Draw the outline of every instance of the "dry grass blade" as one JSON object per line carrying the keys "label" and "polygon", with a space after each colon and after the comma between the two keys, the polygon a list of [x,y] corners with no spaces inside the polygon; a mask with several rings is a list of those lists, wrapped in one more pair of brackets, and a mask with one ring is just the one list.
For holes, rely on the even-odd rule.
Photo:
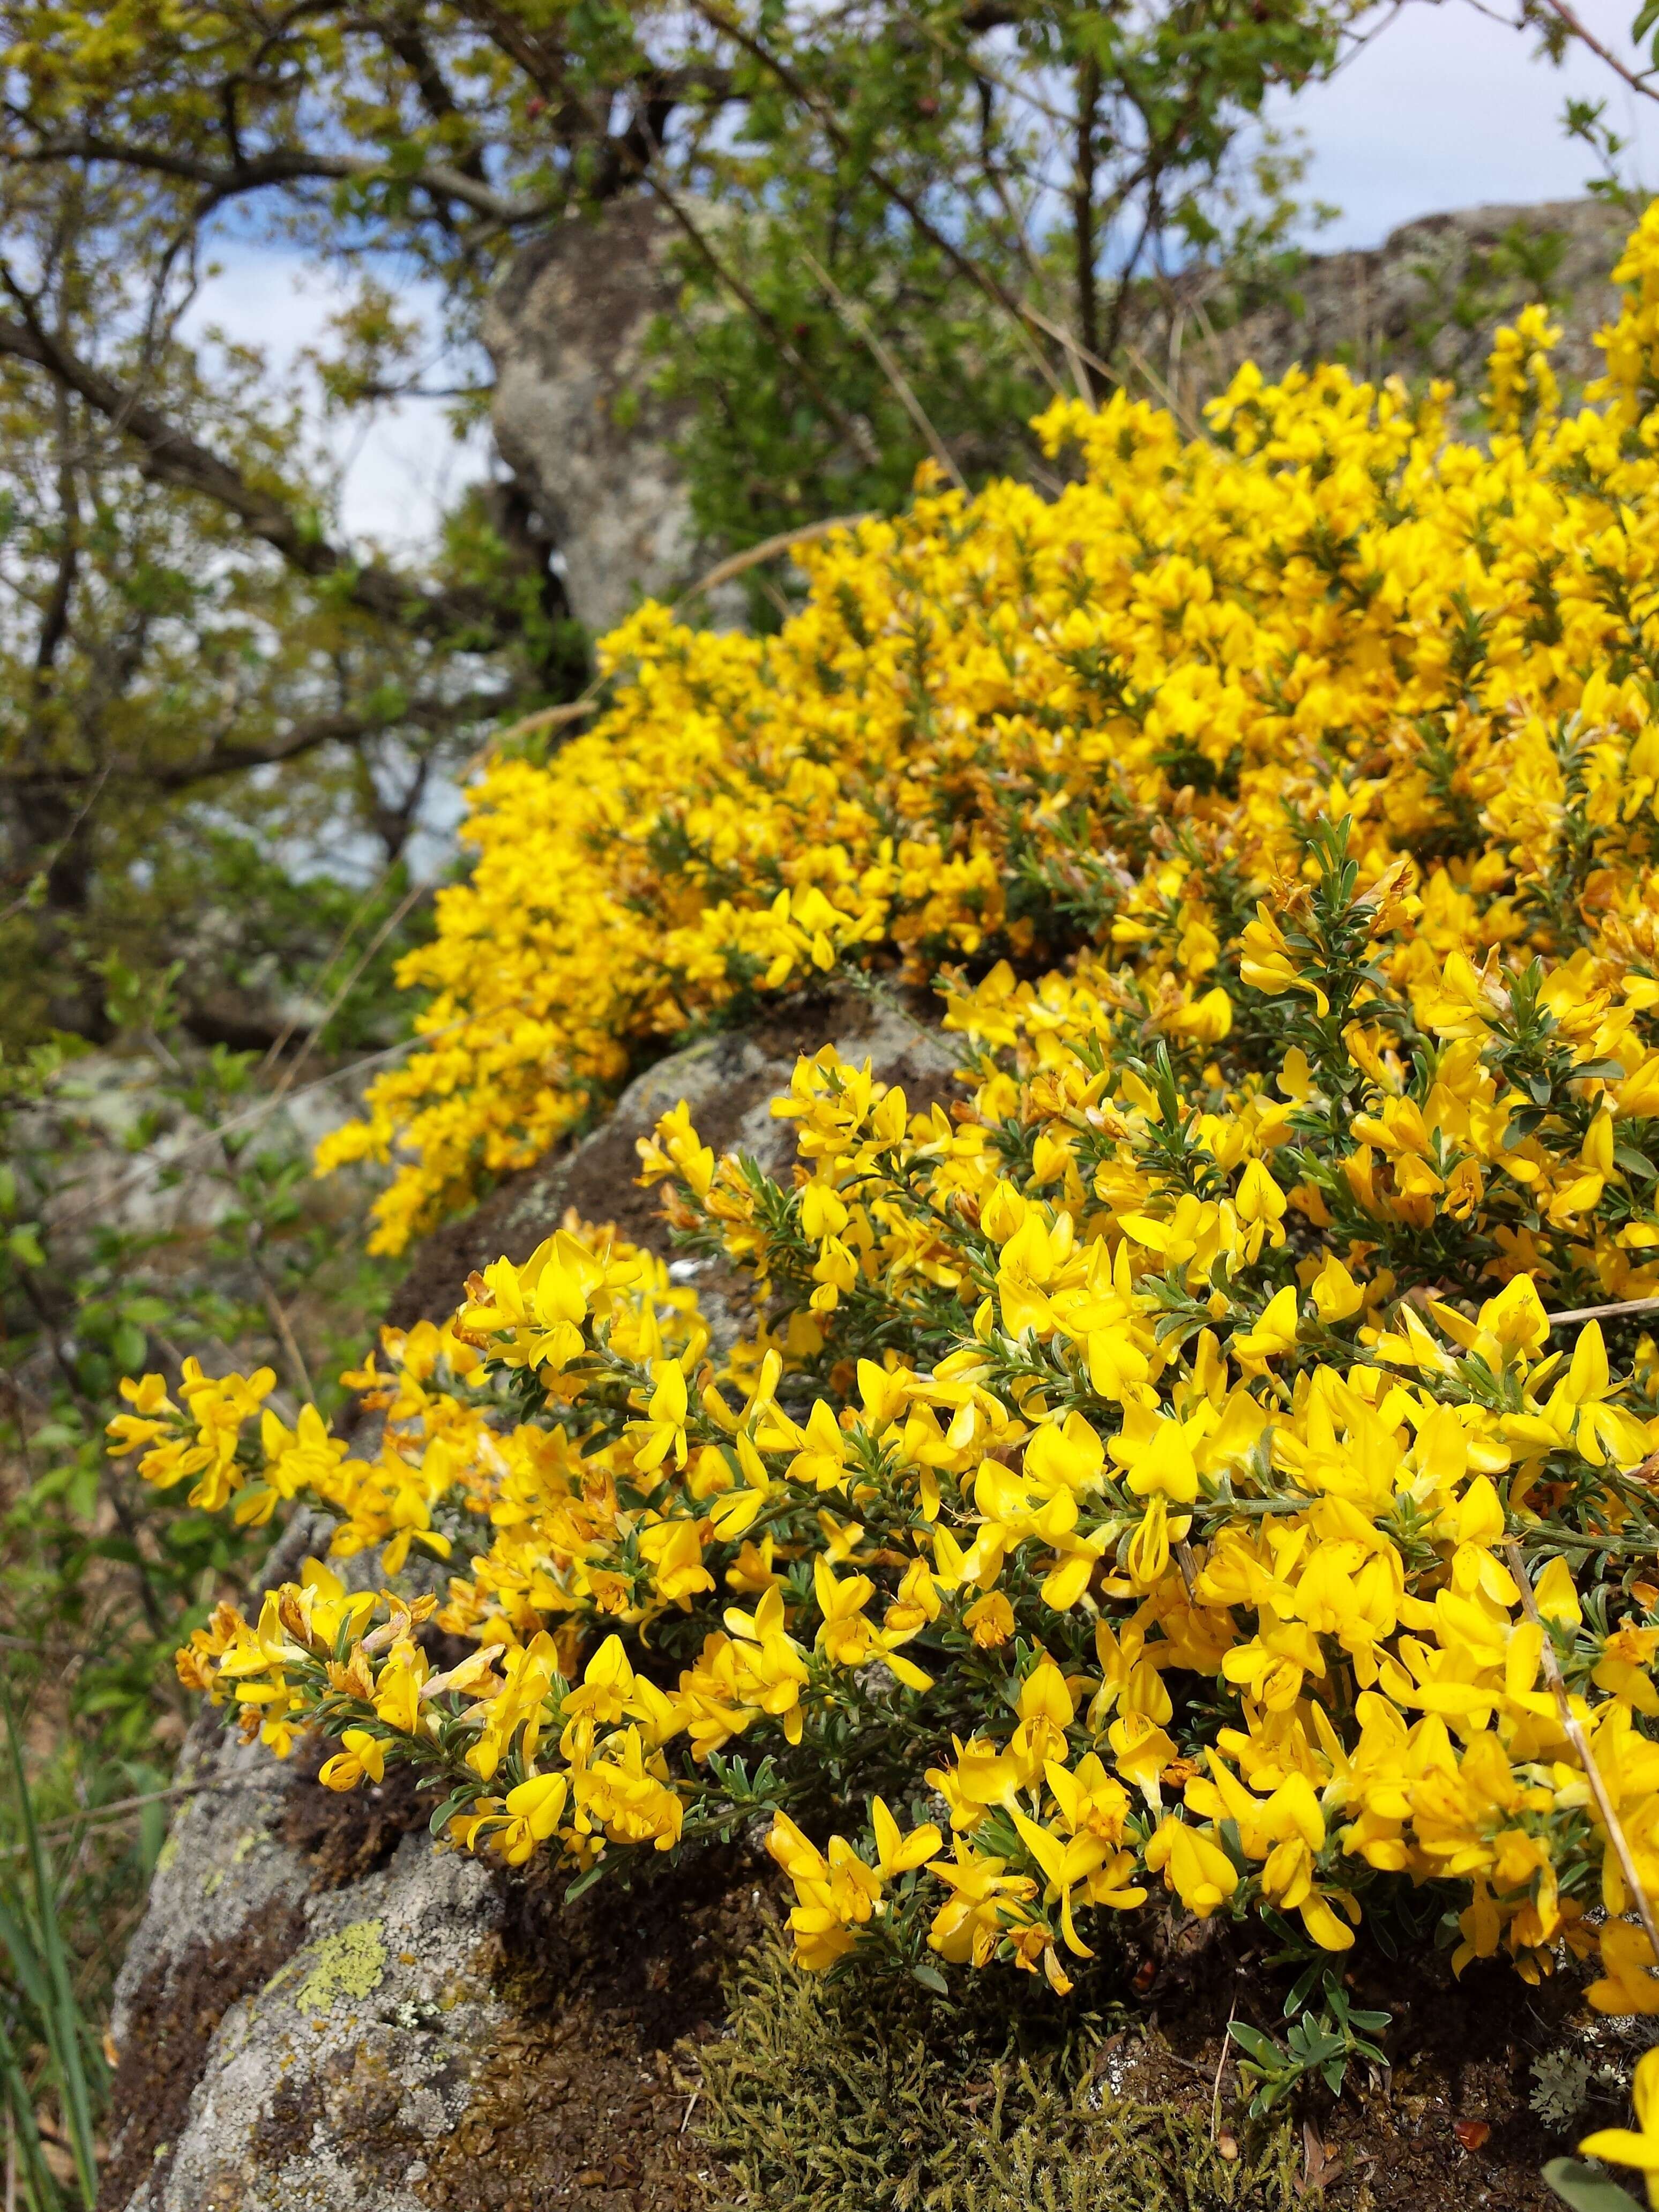
{"label": "dry grass blade", "polygon": [[863,309],[849,301],[816,257],[802,246],[801,258],[849,331],[869,349],[898,399],[925,440],[934,459],[957,490],[965,494],[968,487],[954,459],[890,349],[875,330]]}
{"label": "dry grass blade", "polygon": [[1659,1927],[1626,1835],[1584,1729],[1572,1711],[1570,1698],[1546,1624],[1542,1620],[1518,1541],[1512,1537],[1505,1539],[1504,1548],[1510,1571],[1516,1583],[1526,1618],[1542,1631],[1541,1664],[1564,1729],[1582,1765],[1600,1816],[1616,1855],[1623,1878],[1650,1943],[1656,1972],[1659,1972]]}

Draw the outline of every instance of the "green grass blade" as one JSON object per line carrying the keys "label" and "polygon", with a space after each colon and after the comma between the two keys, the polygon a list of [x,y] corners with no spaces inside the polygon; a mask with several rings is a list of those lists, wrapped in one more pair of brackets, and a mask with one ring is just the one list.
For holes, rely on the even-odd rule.
{"label": "green grass blade", "polygon": [[0,1894],[0,1944],[9,1957],[15,1977],[27,2002],[44,2016],[52,2003],[52,1986],[32,1930],[24,1902],[9,1885]]}
{"label": "green grass blade", "polygon": [[27,2185],[37,2212],[58,2212],[63,2201],[56,2181],[46,2162],[27,2086],[3,2022],[0,2020],[0,2087],[9,2106]]}
{"label": "green grass blade", "polygon": [[36,1939],[47,1985],[48,2002],[41,2009],[42,2027],[63,2100],[63,2115],[83,2205],[94,2212],[98,2191],[92,2096],[85,2063],[88,2032],[76,1996],[58,1915],[56,1895],[36,1822],[10,1698],[0,1690],[0,1706],[3,1707],[9,1754],[35,1893]]}

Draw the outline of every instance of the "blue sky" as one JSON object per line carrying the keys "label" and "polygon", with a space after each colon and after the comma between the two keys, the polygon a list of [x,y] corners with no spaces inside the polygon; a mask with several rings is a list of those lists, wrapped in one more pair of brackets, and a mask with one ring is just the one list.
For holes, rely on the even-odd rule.
{"label": "blue sky", "polygon": [[[1566,138],[1558,121],[1567,95],[1607,100],[1607,120],[1648,156],[1637,163],[1647,185],[1659,184],[1659,105],[1629,92],[1606,66],[1580,47],[1559,70],[1532,58],[1536,43],[1461,0],[1412,0],[1333,81],[1285,104],[1277,119],[1300,126],[1313,157],[1308,188],[1344,211],[1320,240],[1332,245],[1375,246],[1395,226],[1419,215],[1488,203],[1522,203],[1579,197],[1591,166],[1586,148]],[[1621,0],[1580,0],[1578,12],[1591,33],[1628,59],[1627,27],[1636,9]]]}
{"label": "blue sky", "polygon": [[[1343,211],[1313,242],[1328,246],[1376,245],[1393,228],[1419,215],[1483,204],[1534,202],[1582,195],[1591,163],[1586,149],[1565,138],[1559,119],[1567,94],[1607,99],[1610,122],[1637,144],[1636,167],[1644,183],[1659,187],[1659,106],[1631,94],[1606,67],[1581,48],[1560,70],[1531,58],[1535,41],[1493,20],[1467,0],[1410,0],[1334,81],[1283,105],[1273,119],[1302,131],[1312,160],[1306,190]],[[444,497],[489,467],[489,439],[481,432],[460,447],[450,438],[439,406],[409,404],[337,447],[344,471],[343,507],[347,529],[395,549],[417,546]],[[319,331],[331,303],[325,288],[299,275],[291,257],[235,252],[205,291],[191,319],[198,326],[216,321],[240,339],[266,346],[277,374]],[[1634,0],[1578,0],[1579,13],[1595,34],[1625,55]]]}

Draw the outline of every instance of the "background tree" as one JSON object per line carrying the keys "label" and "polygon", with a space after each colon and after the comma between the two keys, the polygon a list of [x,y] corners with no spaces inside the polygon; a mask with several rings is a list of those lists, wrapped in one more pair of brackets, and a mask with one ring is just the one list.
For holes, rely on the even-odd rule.
{"label": "background tree", "polygon": [[[1157,375],[1149,355],[1182,318],[1226,312],[1225,292],[1284,246],[1295,168],[1256,128],[1267,97],[1334,68],[1352,12],[1346,0],[1168,0],[1146,9],[861,1],[830,12],[743,0],[632,8],[541,0],[155,7],[151,0],[27,0],[12,9],[0,183],[0,474],[6,486],[0,793],[10,939],[31,947],[0,1017],[15,1034],[46,1024],[98,1033],[96,965],[113,932],[154,959],[193,954],[186,909],[213,902],[216,860],[253,836],[266,854],[305,850],[324,819],[398,858],[424,792],[458,767],[492,720],[575,694],[586,673],[529,499],[509,481],[465,495],[418,560],[399,563],[349,538],[307,416],[245,350],[187,345],[179,332],[216,242],[277,241],[345,289],[347,302],[319,365],[329,405],[349,415],[438,385],[462,423],[489,399],[477,317],[504,261],[547,226],[631,193],[653,195],[681,238],[688,312],[658,334],[661,380],[696,404],[684,448],[699,523],[717,548],[738,549],[826,513],[899,500],[924,456],[966,478],[1036,464],[1021,425],[1053,391]],[[415,277],[437,287],[441,359],[398,295]],[[244,894],[244,938],[270,925]]]}

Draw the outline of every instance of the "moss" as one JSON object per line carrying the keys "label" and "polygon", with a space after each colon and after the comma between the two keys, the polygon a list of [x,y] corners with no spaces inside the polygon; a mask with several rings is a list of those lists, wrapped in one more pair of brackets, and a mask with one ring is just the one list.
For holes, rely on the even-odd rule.
{"label": "moss", "polygon": [[378,1988],[384,1976],[388,1953],[383,1940],[384,1922],[375,1919],[354,1923],[318,1943],[313,1950],[311,1969],[295,1996],[296,2008],[309,2013],[325,2012],[340,1996],[363,2000]]}
{"label": "moss", "polygon": [[1070,2033],[1019,2049],[1019,2022],[890,1991],[807,1978],[793,1968],[781,1946],[770,1942],[747,1961],[734,1980],[729,2039],[702,2051],[702,2142],[726,2168],[710,2198],[717,2212],[1292,2212],[1299,2156],[1288,2124],[1228,2160],[1210,2141],[1206,2113],[1112,2094],[1100,2071],[1099,2021],[1073,2021]]}

